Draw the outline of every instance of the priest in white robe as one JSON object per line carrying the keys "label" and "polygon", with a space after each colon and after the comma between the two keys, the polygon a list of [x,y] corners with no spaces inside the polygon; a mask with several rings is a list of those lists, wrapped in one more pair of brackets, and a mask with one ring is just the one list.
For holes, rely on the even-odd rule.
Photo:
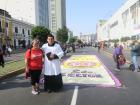
{"label": "priest in white robe", "polygon": [[53,91],[57,91],[61,89],[63,85],[62,77],[61,72],[61,66],[60,61],[61,57],[65,54],[64,53],[61,48],[59,44],[58,43],[54,41],[54,36],[50,34],[50,35],[47,36],[47,43],[42,46],[42,48],[44,52],[45,57],[44,64],[44,90],[49,92],[49,93]]}

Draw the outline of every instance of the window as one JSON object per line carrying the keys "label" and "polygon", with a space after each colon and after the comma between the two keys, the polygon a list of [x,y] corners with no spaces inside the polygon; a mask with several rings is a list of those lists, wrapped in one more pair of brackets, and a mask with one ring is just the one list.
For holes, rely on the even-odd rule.
{"label": "window", "polygon": [[25,33],[23,28],[22,31],[23,35]]}
{"label": "window", "polygon": [[30,35],[30,30],[28,30],[28,35]]}
{"label": "window", "polygon": [[137,23],[138,15],[138,10],[137,12],[138,8],[137,10],[137,4],[136,3],[130,7],[130,10],[133,22],[135,25]]}
{"label": "window", "polygon": [[126,11],[122,13],[122,18],[124,27],[126,27],[128,17],[129,11],[130,10],[126,10]]}
{"label": "window", "polygon": [[6,21],[6,27],[8,27],[8,23]]}
{"label": "window", "polygon": [[19,28],[15,27],[15,33],[18,33],[18,29]]}
{"label": "window", "polygon": [[118,26],[118,21],[116,21],[112,24],[111,24],[110,28],[112,28],[116,26],[117,24]]}

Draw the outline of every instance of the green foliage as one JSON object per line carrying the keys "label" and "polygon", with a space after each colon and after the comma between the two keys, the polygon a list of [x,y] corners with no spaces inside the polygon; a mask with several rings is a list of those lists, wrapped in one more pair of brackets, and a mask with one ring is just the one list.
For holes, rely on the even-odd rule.
{"label": "green foliage", "polygon": [[5,67],[4,68],[0,67],[0,77],[6,75],[15,71],[17,71],[21,69],[25,68],[24,59],[21,60],[16,62],[17,61],[14,62],[5,64]]}
{"label": "green foliage", "polygon": [[43,26],[37,26],[33,28],[31,33],[32,37],[32,38],[36,38],[36,37],[40,39],[38,40],[40,40],[42,44],[46,42],[47,35],[50,34],[50,30],[46,28]]}
{"label": "green foliage", "polygon": [[68,29],[64,26],[63,28],[58,30],[57,33],[56,37],[58,41],[62,43],[66,43],[66,42],[68,39]]}
{"label": "green foliage", "polygon": [[84,43],[79,39],[76,41],[80,44]]}
{"label": "green foliage", "polygon": [[121,40],[122,42],[126,42],[126,41],[130,40],[130,37],[122,37]]}
{"label": "green foliage", "polygon": [[73,43],[78,39],[75,37],[70,37],[69,42],[69,43]]}
{"label": "green foliage", "polygon": [[109,42],[118,43],[119,41],[119,39],[113,39],[108,41],[111,41]]}

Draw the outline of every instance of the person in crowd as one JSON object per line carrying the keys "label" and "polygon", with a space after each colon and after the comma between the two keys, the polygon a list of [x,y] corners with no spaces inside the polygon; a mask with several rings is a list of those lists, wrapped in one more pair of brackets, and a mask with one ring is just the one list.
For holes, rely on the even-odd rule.
{"label": "person in crowd", "polygon": [[98,52],[100,52],[100,50],[101,46],[100,41],[97,46],[98,48]]}
{"label": "person in crowd", "polygon": [[62,47],[62,49],[64,53],[65,56],[67,52],[67,44],[63,44]]}
{"label": "person in crowd", "polygon": [[140,71],[139,68],[138,62],[138,58],[140,55],[140,42],[136,41],[133,41],[130,47],[131,49],[131,53],[132,63],[133,63],[135,68],[134,72],[136,72]]}
{"label": "person in crowd", "polygon": [[7,53],[9,56],[10,57],[12,50],[10,46],[8,46],[6,47]]}
{"label": "person in crowd", "polygon": [[2,48],[3,52],[3,55],[7,56],[6,47],[7,46],[3,44]]}
{"label": "person in crowd", "polygon": [[72,43],[72,51],[75,52],[75,45],[76,44]]}
{"label": "person in crowd", "polygon": [[123,55],[122,50],[122,49],[118,44],[114,44],[114,49],[113,56],[115,63],[116,61],[116,66],[117,66],[115,70],[118,71],[120,71],[120,64],[119,60],[121,55]]}
{"label": "person in crowd", "polygon": [[40,76],[42,71],[43,65],[43,52],[40,48],[40,43],[38,39],[34,39],[32,42],[32,47],[26,51],[25,56],[26,73],[26,74],[30,74],[31,80],[32,89],[31,93],[35,95],[36,95],[40,92],[39,88],[39,84]]}
{"label": "person in crowd", "polygon": [[62,76],[61,73],[60,61],[61,57],[65,54],[64,53],[60,46],[56,41],[55,43],[54,36],[51,34],[50,33],[47,37],[47,42],[49,43],[44,44],[42,47],[43,50],[45,54],[43,55],[45,55],[44,66],[44,90],[47,91],[48,91],[48,93],[52,92],[52,91],[56,92],[60,90],[63,86]]}
{"label": "person in crowd", "polygon": [[0,47],[0,66],[4,67],[4,60],[2,47]]}

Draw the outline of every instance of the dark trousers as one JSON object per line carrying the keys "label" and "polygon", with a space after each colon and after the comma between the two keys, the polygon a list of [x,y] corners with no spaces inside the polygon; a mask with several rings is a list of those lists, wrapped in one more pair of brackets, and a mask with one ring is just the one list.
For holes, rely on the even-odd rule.
{"label": "dark trousers", "polygon": [[41,72],[41,70],[31,70],[29,71],[31,78],[31,85],[35,86],[36,82],[37,83],[39,84]]}
{"label": "dark trousers", "polygon": [[121,54],[117,54],[116,57],[117,69],[120,69],[120,65],[118,59],[119,59],[119,55]]}
{"label": "dark trousers", "polygon": [[0,57],[0,64],[3,68],[4,66],[4,61],[3,54],[1,54]]}
{"label": "dark trousers", "polygon": [[57,75],[50,75],[52,76],[48,75],[44,75],[44,90],[47,91],[48,90],[57,91],[61,89],[63,87],[62,76],[61,74]]}

